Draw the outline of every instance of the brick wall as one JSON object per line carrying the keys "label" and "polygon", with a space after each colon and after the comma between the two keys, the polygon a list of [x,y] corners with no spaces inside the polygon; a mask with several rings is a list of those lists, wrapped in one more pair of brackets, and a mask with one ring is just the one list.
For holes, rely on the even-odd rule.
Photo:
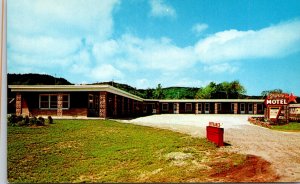
{"label": "brick wall", "polygon": [[[62,116],[87,116],[87,108],[73,108],[66,110],[62,110]],[[33,109],[31,111],[31,115],[34,116],[57,116],[57,111],[56,109],[50,110]]]}

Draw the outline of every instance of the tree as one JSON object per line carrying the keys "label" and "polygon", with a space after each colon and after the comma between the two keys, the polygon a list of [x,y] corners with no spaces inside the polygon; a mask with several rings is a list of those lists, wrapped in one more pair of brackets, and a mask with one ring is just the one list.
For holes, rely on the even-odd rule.
{"label": "tree", "polygon": [[246,88],[245,90],[244,86],[242,86],[238,80],[236,80],[230,83],[230,96],[228,97],[235,99],[240,98],[241,96],[246,94]]}
{"label": "tree", "polygon": [[163,99],[164,97],[163,90],[161,84],[158,84],[158,85],[154,91],[153,93],[153,97],[156,99]]}
{"label": "tree", "polygon": [[281,89],[275,89],[271,90],[266,90],[261,92],[261,96],[265,97],[269,95],[271,93],[283,93],[283,90]]}
{"label": "tree", "polygon": [[198,99],[210,99],[212,97],[212,93],[213,95],[216,91],[216,84],[214,82],[210,82],[209,85],[205,86],[207,87],[201,88],[197,91],[199,92],[197,92],[195,97]]}

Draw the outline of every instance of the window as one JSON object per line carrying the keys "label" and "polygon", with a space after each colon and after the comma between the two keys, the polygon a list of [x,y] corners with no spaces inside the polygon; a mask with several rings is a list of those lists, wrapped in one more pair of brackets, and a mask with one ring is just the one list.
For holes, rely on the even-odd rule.
{"label": "window", "polygon": [[168,111],[169,107],[169,104],[167,103],[163,103],[162,106],[162,111]]}
{"label": "window", "polygon": [[205,103],[205,112],[208,113],[209,113],[210,108],[210,104],[209,103]]}
{"label": "window", "polygon": [[63,94],[62,104],[62,108],[65,109],[69,109],[69,106],[70,102],[69,104],[70,100],[70,95],[66,94]]}
{"label": "window", "polygon": [[187,103],[186,102],[185,107],[186,112],[191,112],[192,110],[192,104],[191,103]]}
{"label": "window", "polygon": [[57,108],[57,96],[55,95],[50,95],[50,108],[53,109]]}
{"label": "window", "polygon": [[202,103],[198,103],[198,112],[202,112]]}
{"label": "window", "polygon": [[[39,105],[40,109],[57,109],[58,94],[41,94],[39,100]],[[70,98],[69,94],[63,94],[62,103],[62,108],[64,109],[68,109],[69,107]]]}
{"label": "window", "polygon": [[240,111],[243,112],[245,111],[245,105],[246,104],[242,103],[240,105]]}
{"label": "window", "polygon": [[49,108],[49,96],[47,95],[41,95],[40,98],[40,108]]}
{"label": "window", "polygon": [[248,105],[248,111],[251,112],[253,111],[253,105],[254,104],[250,103]]}

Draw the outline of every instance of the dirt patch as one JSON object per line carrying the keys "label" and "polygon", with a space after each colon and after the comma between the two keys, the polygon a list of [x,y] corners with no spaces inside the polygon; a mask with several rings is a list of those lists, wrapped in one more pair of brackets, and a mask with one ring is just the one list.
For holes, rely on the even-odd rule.
{"label": "dirt patch", "polygon": [[215,173],[210,176],[214,178],[218,181],[221,182],[273,182],[278,180],[279,176],[275,174],[275,173],[271,167],[271,164],[265,160],[260,157],[259,157],[252,155],[247,155],[245,162],[241,165],[236,166],[232,167],[225,171],[219,173]]}

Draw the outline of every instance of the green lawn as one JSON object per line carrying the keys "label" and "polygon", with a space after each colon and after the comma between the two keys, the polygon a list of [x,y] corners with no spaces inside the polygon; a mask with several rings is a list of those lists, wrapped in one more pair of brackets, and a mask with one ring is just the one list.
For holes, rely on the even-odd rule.
{"label": "green lawn", "polygon": [[289,131],[296,132],[300,132],[300,123],[298,122],[290,122],[289,124],[283,125],[275,125],[271,126],[271,129],[283,131]]}
{"label": "green lawn", "polygon": [[146,182],[171,182],[208,181],[210,173],[221,172],[231,167],[243,163],[245,159],[244,155],[226,153],[222,152],[211,143],[207,142],[205,138],[194,138],[188,135],[178,133],[166,130],[121,123],[107,120],[55,120],[54,124],[43,127],[8,127],[8,177],[9,182]]}

